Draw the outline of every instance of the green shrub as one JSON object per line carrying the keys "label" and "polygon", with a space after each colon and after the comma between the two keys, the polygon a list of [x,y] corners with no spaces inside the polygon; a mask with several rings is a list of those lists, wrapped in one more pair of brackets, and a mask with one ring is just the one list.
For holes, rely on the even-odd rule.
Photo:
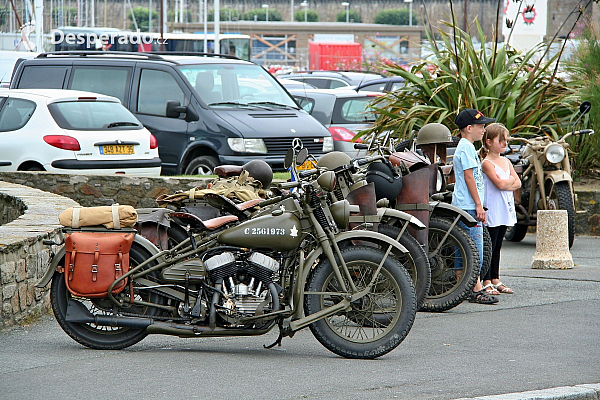
{"label": "green shrub", "polygon": [[[138,29],[142,32],[147,32],[149,29],[149,19],[148,21],[149,13],[149,9],[145,7],[133,7],[133,13],[136,19]],[[156,10],[152,10],[152,25],[155,29],[158,25],[158,18],[159,14]],[[135,30],[135,25],[136,24],[130,23],[130,29]],[[131,14],[132,13],[128,13],[128,20],[133,21]]]}
{"label": "green shrub", "polygon": [[[318,14],[315,10],[311,10],[310,9],[306,10],[306,22],[318,22],[319,20]],[[303,10],[299,10],[294,13],[294,17],[295,21],[300,22],[305,22],[305,11]]]}
{"label": "green shrub", "polygon": [[[220,20],[223,21],[236,21],[240,19],[241,19],[241,13],[235,9],[231,8],[220,8]],[[208,21],[214,21],[214,9],[213,9],[208,12]]]}
{"label": "green shrub", "polygon": [[[256,16],[258,21],[266,21],[266,8],[259,8],[250,10],[243,14],[243,20],[254,21],[254,16]],[[274,9],[269,8],[268,14],[269,18],[269,21],[282,21],[282,17],[280,12]]]}
{"label": "green shrub", "polygon": [[[410,25],[410,10],[407,8],[402,8],[398,9],[394,9],[382,10],[375,16],[374,21],[375,24],[400,25]],[[412,25],[418,25],[417,17],[413,11],[412,20]]]}
{"label": "green shrub", "polygon": [[[349,10],[348,14],[349,20],[349,22],[362,23],[362,18],[359,11],[355,10]],[[347,14],[345,10],[340,12],[339,12],[336,17],[336,21],[339,22],[346,22],[346,20]]]}

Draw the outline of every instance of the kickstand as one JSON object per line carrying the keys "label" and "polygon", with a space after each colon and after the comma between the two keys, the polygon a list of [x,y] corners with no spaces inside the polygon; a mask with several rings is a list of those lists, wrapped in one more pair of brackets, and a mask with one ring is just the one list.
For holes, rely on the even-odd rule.
{"label": "kickstand", "polygon": [[268,345],[263,345],[263,348],[268,349],[274,348],[277,344],[280,348],[283,336],[284,329],[283,328],[283,322],[281,319],[278,323],[279,330],[279,334],[277,339],[272,344]]}

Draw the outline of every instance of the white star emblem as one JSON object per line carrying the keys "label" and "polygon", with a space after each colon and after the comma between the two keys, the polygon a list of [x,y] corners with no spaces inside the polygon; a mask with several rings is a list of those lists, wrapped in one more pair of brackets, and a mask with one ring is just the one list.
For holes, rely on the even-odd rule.
{"label": "white star emblem", "polygon": [[298,231],[296,227],[297,226],[293,226],[292,230],[291,228],[290,231],[290,236],[293,237],[297,237],[298,235]]}
{"label": "white star emblem", "polygon": [[281,205],[280,208],[282,212],[283,212],[287,211],[285,210],[285,206],[283,205]]}

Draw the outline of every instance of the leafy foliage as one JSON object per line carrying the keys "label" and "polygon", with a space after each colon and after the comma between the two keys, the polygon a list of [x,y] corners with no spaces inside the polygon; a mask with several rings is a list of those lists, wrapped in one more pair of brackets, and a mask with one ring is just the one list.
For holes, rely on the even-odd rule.
{"label": "leafy foliage", "polygon": [[[318,22],[319,20],[318,13],[314,10],[307,9],[306,12],[306,22]],[[304,22],[305,20],[305,11],[303,10],[299,10],[294,13],[294,17],[295,21],[300,22]]]}
{"label": "leafy foliage", "polygon": [[577,170],[586,171],[591,169],[600,167],[600,162],[599,158],[600,152],[600,32],[591,24],[583,33],[578,48],[574,54],[569,67],[571,79],[578,83],[579,88],[578,93],[581,98],[591,102],[592,107],[588,117],[589,127],[595,130],[596,134],[591,137],[574,137],[569,141],[575,154],[573,161]]}
{"label": "leafy foliage", "polygon": [[[56,25],[63,24],[61,25],[68,26],[74,24],[76,20],[77,14],[77,8],[73,7],[53,7],[51,11],[53,20]],[[62,13],[62,22],[61,19],[61,11]]]}
{"label": "leafy foliage", "polygon": [[[241,19],[242,15],[241,14],[238,10],[231,8],[220,8],[220,21],[236,21],[240,19]],[[213,9],[208,12],[208,21],[214,21],[214,9]]]}
{"label": "leafy foliage", "polygon": [[[245,20],[254,21],[254,17],[256,16],[258,21],[266,21],[266,8],[258,8],[256,9],[250,10],[243,14],[243,19]],[[282,17],[280,12],[272,8],[268,8],[268,13],[269,21],[282,21]]]}
{"label": "leafy foliage", "polygon": [[[136,7],[132,10],[138,25],[138,29],[142,32],[147,32],[149,29],[149,9],[146,7]],[[156,10],[152,10],[152,15],[151,13],[152,20],[152,24],[154,27],[158,26],[158,19],[159,15]],[[130,12],[127,17],[130,21],[134,21],[133,20]],[[130,29],[134,30],[135,26],[132,22],[130,25]]]}
{"label": "leafy foliage", "polygon": [[[359,11],[357,10],[349,10],[348,12],[349,22],[360,23],[362,23],[362,18]],[[347,14],[345,10],[340,12],[336,15],[336,21],[339,22],[346,22],[346,18]]]}
{"label": "leafy foliage", "polygon": [[455,129],[454,118],[463,108],[475,108],[505,124],[512,134],[529,135],[544,133],[557,137],[562,135],[579,102],[573,87],[567,82],[555,76],[555,66],[558,55],[547,61],[539,57],[546,45],[540,45],[527,52],[519,52],[507,46],[494,43],[489,49],[478,44],[487,42],[480,26],[477,22],[478,41],[474,40],[469,34],[453,26],[454,36],[439,30],[439,41],[433,40],[432,33],[428,32],[432,57],[412,66],[410,72],[391,62],[383,63],[388,74],[403,76],[407,81],[407,85],[395,92],[381,97],[374,104],[380,115],[371,132],[361,132],[363,136],[391,131],[400,138],[406,138],[415,130],[430,122],[438,122]]}
{"label": "leafy foliage", "polygon": [[[402,8],[398,9],[394,9],[382,10],[375,16],[374,21],[375,24],[400,25],[410,25],[410,12],[408,8]],[[414,12],[412,18],[412,25],[418,25],[418,20]]]}

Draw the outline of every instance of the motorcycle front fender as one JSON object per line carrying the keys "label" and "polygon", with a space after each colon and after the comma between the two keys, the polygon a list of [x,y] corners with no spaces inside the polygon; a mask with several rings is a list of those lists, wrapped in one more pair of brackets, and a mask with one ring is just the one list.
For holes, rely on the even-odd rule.
{"label": "motorcycle front fender", "polygon": [[430,202],[430,216],[432,217],[437,216],[454,219],[458,216],[460,218],[460,222],[463,222],[466,226],[471,227],[475,226],[477,224],[477,220],[464,210],[450,204],[442,202]]}
{"label": "motorcycle front fender", "polygon": [[559,182],[567,181],[568,182],[572,182],[572,178],[570,174],[566,171],[562,170],[555,170],[553,171],[545,171],[545,179],[546,181],[550,180],[551,181],[553,185]]}
{"label": "motorcycle front fender", "polygon": [[377,208],[379,218],[387,217],[401,219],[409,222],[410,225],[416,229],[421,230],[427,228],[420,220],[413,216],[405,212],[398,210],[390,208]]}
{"label": "motorcycle front fender", "polygon": [[[41,280],[37,282],[34,286],[39,288],[43,288],[49,283],[58,267],[59,263],[65,256],[65,246],[64,243],[51,259],[49,266]],[[146,250],[153,256],[161,251],[157,247],[148,240],[139,234],[135,234],[134,242],[141,246]],[[166,261],[159,257],[159,262]]]}

